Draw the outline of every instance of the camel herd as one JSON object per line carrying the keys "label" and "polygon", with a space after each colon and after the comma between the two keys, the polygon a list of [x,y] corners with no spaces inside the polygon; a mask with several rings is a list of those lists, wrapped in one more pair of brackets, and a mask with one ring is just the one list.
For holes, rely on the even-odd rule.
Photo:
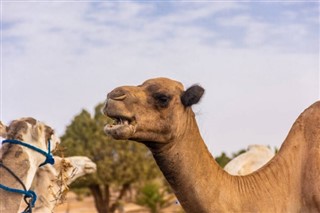
{"label": "camel herd", "polygon": [[[173,190],[184,210],[189,213],[238,212],[320,212],[320,102],[316,102],[304,111],[294,123],[278,153],[256,146],[249,147],[248,152],[240,156],[223,169],[219,166],[208,150],[200,134],[193,110],[191,105],[198,104],[205,90],[199,85],[192,86],[186,90],[180,82],[165,78],[149,79],[139,86],[124,86],[116,88],[109,93],[103,109],[103,113],[114,120],[114,124],[107,124],[104,128],[105,133],[116,139],[134,141],[145,144],[151,152],[157,164]],[[85,157],[76,157],[62,158],[54,156],[55,161],[53,165],[48,164],[40,166],[45,163],[53,163],[51,153],[60,142],[51,127],[32,118],[22,118],[11,122],[9,126],[0,125],[1,136],[7,140],[0,149],[1,166],[0,171],[1,182],[0,186],[0,212],[16,212],[20,209],[26,208],[27,213],[31,208],[35,212],[53,212],[54,207],[58,204],[69,184],[79,177],[96,171],[96,165],[89,159]],[[17,189],[26,188],[20,193],[12,192],[12,188]],[[243,163],[244,159],[250,159],[250,163]],[[5,167],[9,168],[15,175],[8,171]],[[23,203],[23,196],[25,201],[27,205]]]}
{"label": "camel herd", "polygon": [[[57,146],[60,142],[59,138],[55,135],[53,129],[43,123],[32,118],[22,118],[17,120],[12,121],[9,126],[5,126],[0,121],[0,133],[2,138],[6,138],[8,143],[3,143],[0,152],[1,165],[0,168],[0,183],[5,189],[0,189],[0,212],[13,213],[17,212],[22,209],[23,212],[49,213],[53,212],[54,207],[59,203],[65,194],[69,184],[79,177],[96,171],[96,165],[88,158],[84,156],[77,156],[65,158],[54,156],[54,165],[47,164],[39,167],[47,158],[41,153],[48,151],[49,155]],[[25,194],[11,191],[17,188],[23,192],[29,192]],[[25,200],[28,205],[23,202],[24,195],[33,195],[31,196],[26,196]]]}

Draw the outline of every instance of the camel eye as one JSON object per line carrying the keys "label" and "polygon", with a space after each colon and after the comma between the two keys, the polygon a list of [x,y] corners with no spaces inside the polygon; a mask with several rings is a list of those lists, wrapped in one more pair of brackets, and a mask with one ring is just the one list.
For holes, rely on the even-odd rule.
{"label": "camel eye", "polygon": [[162,108],[164,108],[168,106],[171,99],[172,99],[171,96],[169,96],[165,94],[159,93],[157,93],[153,95],[154,99],[156,100],[156,104]]}

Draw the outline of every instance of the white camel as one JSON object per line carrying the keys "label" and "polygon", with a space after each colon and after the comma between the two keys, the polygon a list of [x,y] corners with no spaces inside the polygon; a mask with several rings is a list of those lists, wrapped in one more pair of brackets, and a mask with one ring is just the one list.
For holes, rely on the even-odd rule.
{"label": "white camel", "polygon": [[233,175],[246,175],[251,173],[257,170],[263,166],[272,159],[275,154],[274,151],[267,146],[261,145],[249,145],[247,150],[246,152],[241,154],[230,161],[224,168],[224,170]]}
{"label": "white camel", "polygon": [[62,202],[68,190],[68,185],[69,185],[78,178],[87,174],[95,173],[96,169],[96,164],[87,157],[83,156],[76,156],[64,158],[59,157],[55,156],[55,165],[46,165],[39,168],[36,174],[32,183],[31,189],[37,194],[38,200],[33,211],[35,213],[52,213],[55,207]]}
{"label": "white camel", "polygon": [[[0,152],[0,160],[1,164],[0,171],[0,182],[2,187],[0,190],[0,212],[4,212],[9,213],[18,211],[23,195],[15,192],[4,190],[4,187],[10,187],[10,189],[15,189],[30,193],[29,189],[38,168],[48,158],[38,151],[26,146],[33,146],[45,153],[49,150],[52,151],[60,141],[58,137],[54,133],[53,129],[43,123],[38,121],[33,118],[23,118],[12,121],[8,127],[1,123],[0,124],[0,129],[1,137],[9,140],[12,142],[3,143]],[[5,167],[13,172],[17,177],[16,179]],[[22,182],[20,184],[17,180],[17,178]],[[22,183],[25,187],[25,191],[23,188]]]}

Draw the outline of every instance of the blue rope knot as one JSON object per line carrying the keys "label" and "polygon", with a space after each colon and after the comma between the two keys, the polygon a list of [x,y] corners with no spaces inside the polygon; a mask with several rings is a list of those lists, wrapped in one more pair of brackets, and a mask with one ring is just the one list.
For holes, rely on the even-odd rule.
{"label": "blue rope knot", "polygon": [[8,187],[1,184],[0,183],[0,188],[7,191],[17,193],[26,195],[25,196],[25,198],[31,198],[31,207],[34,207],[35,203],[37,199],[37,196],[35,192],[31,190],[22,190]]}
{"label": "blue rope knot", "polygon": [[2,144],[7,143],[9,143],[21,145],[36,151],[42,154],[46,157],[45,161],[42,163],[41,163],[39,167],[40,167],[48,163],[52,165],[55,163],[54,159],[51,153],[51,143],[49,138],[48,143],[48,151],[46,152],[37,147],[31,145],[21,141],[13,139],[2,140]]}
{"label": "blue rope knot", "polygon": [[33,208],[35,205],[36,199],[37,201],[37,196],[35,192],[31,190],[27,190],[29,191],[26,191],[25,196],[25,198],[31,198],[31,207]]}
{"label": "blue rope knot", "polygon": [[46,160],[41,164],[38,166],[40,167],[48,163],[52,165],[54,165],[55,161],[52,155],[48,155],[47,157],[46,155]]}

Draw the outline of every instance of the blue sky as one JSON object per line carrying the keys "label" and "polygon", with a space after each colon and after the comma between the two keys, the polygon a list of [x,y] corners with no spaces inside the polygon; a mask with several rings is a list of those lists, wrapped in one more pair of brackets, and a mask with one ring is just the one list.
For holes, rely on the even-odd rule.
{"label": "blue sky", "polygon": [[297,116],[308,106],[319,99],[319,1],[279,1],[267,2],[248,1],[244,2],[234,1],[223,2],[219,1],[99,1],[1,1],[1,120],[7,124],[13,119],[25,116],[32,116],[53,126],[59,134],[63,134],[65,126],[84,108],[91,111],[97,103],[103,101],[107,93],[115,87],[122,85],[137,85],[150,78],[161,76],[172,78],[180,81],[187,87],[197,82],[207,90],[200,104],[194,107],[202,134],[211,152],[216,155],[223,151],[234,152],[251,144],[263,144],[279,147]]}

